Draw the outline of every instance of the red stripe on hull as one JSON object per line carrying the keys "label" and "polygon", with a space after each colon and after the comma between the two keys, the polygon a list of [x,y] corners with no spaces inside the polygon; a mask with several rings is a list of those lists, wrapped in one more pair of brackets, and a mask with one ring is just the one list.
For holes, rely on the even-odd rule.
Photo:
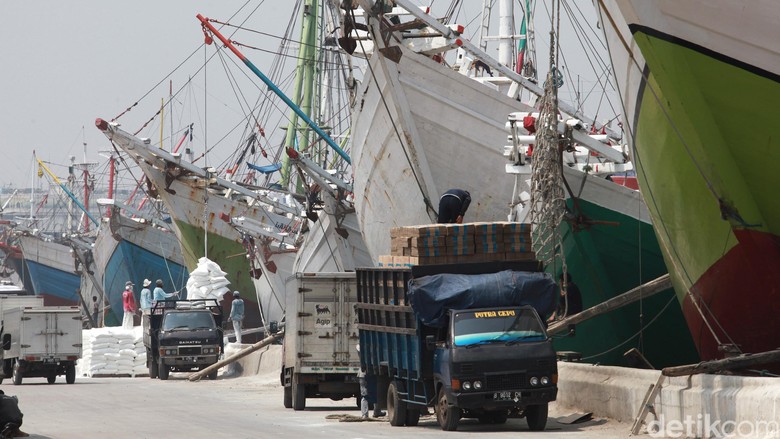
{"label": "red stripe on hull", "polygon": [[[759,353],[780,347],[780,238],[768,233],[735,229],[734,233],[739,243],[707,270],[693,287],[693,292],[702,311],[721,342],[725,344],[731,343],[730,338],[745,353]],[[705,325],[689,294],[683,302],[683,311],[695,343],[703,360],[723,358],[723,353],[719,351],[717,342],[709,328]]]}

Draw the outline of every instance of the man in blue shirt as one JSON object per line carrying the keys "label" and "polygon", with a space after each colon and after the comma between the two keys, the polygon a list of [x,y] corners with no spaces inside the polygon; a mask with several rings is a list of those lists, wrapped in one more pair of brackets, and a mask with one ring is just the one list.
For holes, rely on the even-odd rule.
{"label": "man in blue shirt", "polygon": [[149,287],[151,285],[151,281],[148,279],[144,279],[143,284],[143,288],[141,292],[141,299],[140,304],[143,311],[151,309],[153,304],[152,297],[152,293]]}
{"label": "man in blue shirt", "polygon": [[242,343],[241,325],[244,318],[244,301],[242,300],[238,291],[234,291],[233,295],[234,297],[231,307],[231,312],[228,321],[232,321],[237,343]]}
{"label": "man in blue shirt", "polygon": [[153,299],[155,303],[159,301],[163,301],[167,299],[176,295],[176,293],[165,293],[163,289],[163,282],[160,278],[156,282],[156,286],[153,292]]}

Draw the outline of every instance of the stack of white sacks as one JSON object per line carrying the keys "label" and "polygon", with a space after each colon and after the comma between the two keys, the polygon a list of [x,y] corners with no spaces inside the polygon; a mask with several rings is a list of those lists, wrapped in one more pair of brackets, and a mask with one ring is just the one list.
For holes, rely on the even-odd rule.
{"label": "stack of white sacks", "polygon": [[225,278],[226,272],[222,271],[218,264],[204,257],[199,259],[197,268],[191,272],[186,286],[188,299],[216,299],[219,303],[230,289],[226,286],[231,283]]}
{"label": "stack of white sacks", "polygon": [[142,329],[139,325],[131,330],[126,330],[120,327],[112,327],[83,330],[83,343],[82,358],[77,361],[77,375],[82,376],[128,376],[133,377],[141,375],[148,375],[148,369],[146,363],[146,352],[142,338]]}

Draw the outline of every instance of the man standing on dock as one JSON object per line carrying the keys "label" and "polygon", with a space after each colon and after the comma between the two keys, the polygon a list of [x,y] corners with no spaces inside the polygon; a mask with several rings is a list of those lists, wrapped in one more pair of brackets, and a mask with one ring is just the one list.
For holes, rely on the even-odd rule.
{"label": "man standing on dock", "polygon": [[123,308],[124,312],[122,328],[127,329],[132,329],[134,325],[134,316],[137,311],[137,308],[134,296],[133,289],[134,284],[130,281],[126,281],[126,287],[123,293]]}
{"label": "man standing on dock", "polygon": [[237,344],[238,343],[242,343],[242,335],[241,330],[242,322],[244,318],[244,303],[240,296],[240,292],[235,290],[233,294],[234,298],[231,305],[231,312],[228,321],[232,321]]}
{"label": "man standing on dock", "polygon": [[449,223],[457,223],[459,224],[463,222],[463,218],[471,202],[470,192],[460,189],[450,189],[440,197],[438,216],[438,223],[448,224]]}

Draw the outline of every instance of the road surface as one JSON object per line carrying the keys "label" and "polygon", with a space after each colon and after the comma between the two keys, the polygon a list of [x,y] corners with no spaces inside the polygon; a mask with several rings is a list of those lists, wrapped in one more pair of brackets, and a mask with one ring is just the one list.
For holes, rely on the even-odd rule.
{"label": "road surface", "polygon": [[[349,414],[352,419],[360,414],[353,399],[339,401],[307,399],[307,410],[297,412],[282,406],[282,390],[273,374],[210,381],[188,382],[185,374],[173,373],[168,381],[145,378],[78,378],[73,385],[65,384],[61,376],[54,385],[47,384],[45,379],[27,378],[21,386],[14,386],[7,380],[0,386],[8,395],[17,395],[25,418],[22,430],[31,434],[31,438],[236,438],[387,438],[414,435],[415,439],[457,437],[457,432],[445,432],[440,429],[433,416],[423,417],[418,427],[391,427],[386,421],[342,422],[332,417]],[[574,425],[561,424],[555,421],[574,411],[551,407],[551,418],[543,435],[546,439],[599,437],[614,438],[628,437],[629,425],[600,419]],[[458,432],[480,433],[478,438],[541,437],[529,431],[524,419],[511,419],[504,425],[480,425],[474,420],[462,420]]]}

